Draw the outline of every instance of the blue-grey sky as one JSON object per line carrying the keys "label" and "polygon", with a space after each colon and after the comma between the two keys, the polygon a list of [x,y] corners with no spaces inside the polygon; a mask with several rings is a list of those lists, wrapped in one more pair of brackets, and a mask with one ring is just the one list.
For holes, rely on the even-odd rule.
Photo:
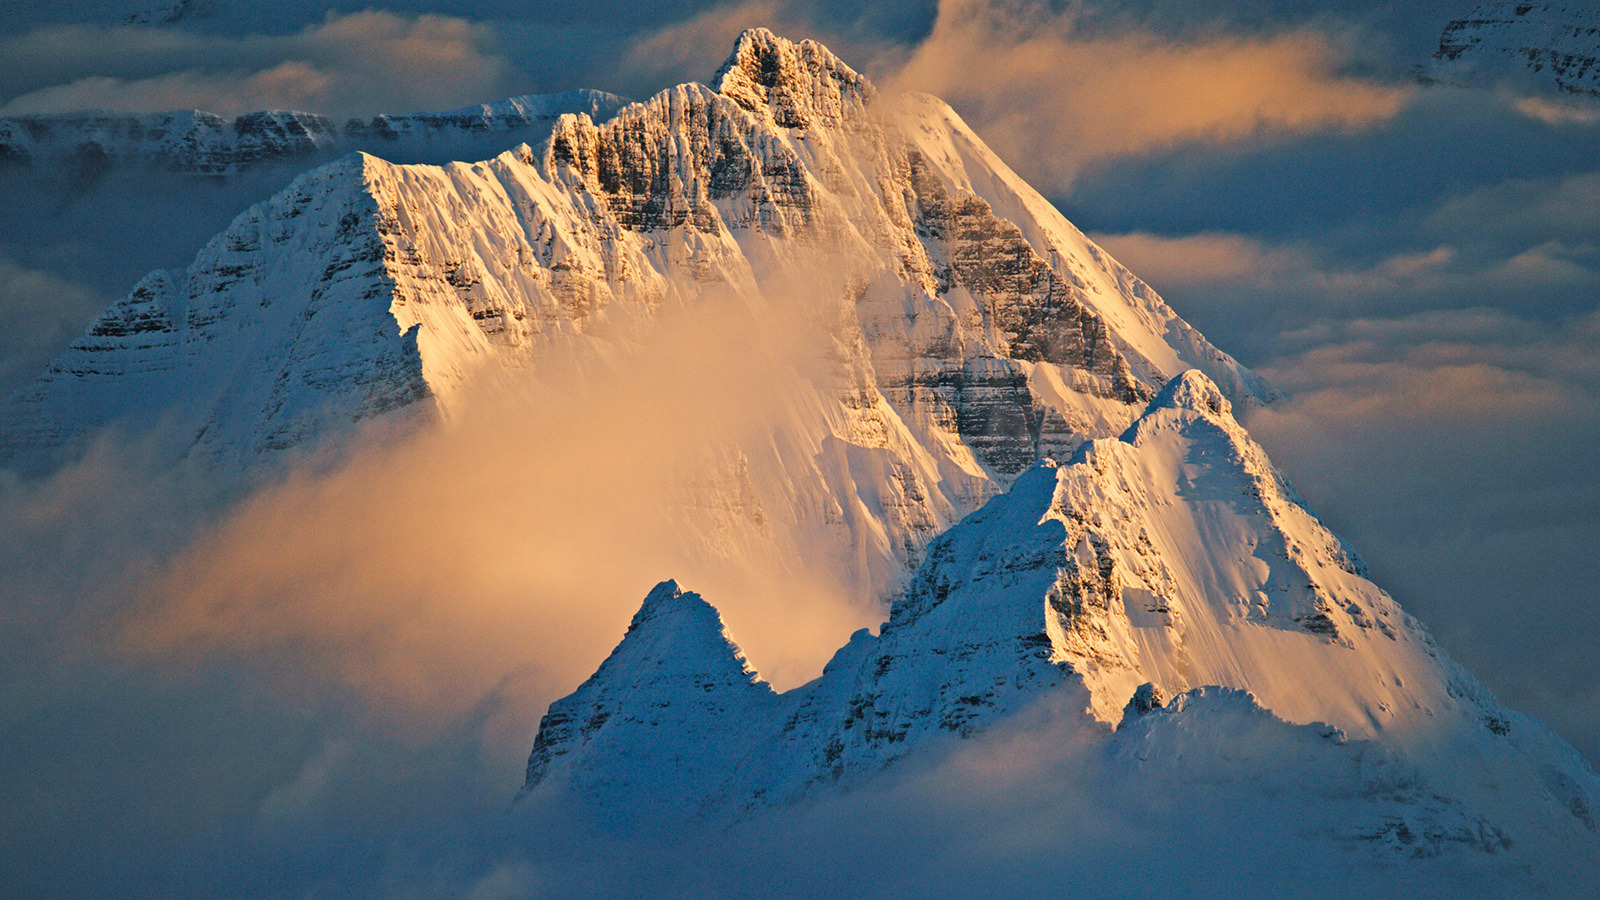
{"label": "blue-grey sky", "polygon": [[[654,2],[465,0],[382,4],[12,0],[0,26],[0,115],[98,108],[304,109],[338,117],[453,107],[509,95],[592,86],[637,98],[678,81],[707,79],[743,27],[765,24],[790,37],[817,37],[887,87],[931,91],[948,99],[1006,160],[1221,347],[1268,375],[1287,397],[1246,422],[1311,505],[1367,558],[1375,577],[1506,704],[1544,718],[1593,761],[1600,758],[1600,556],[1592,548],[1600,514],[1600,106],[1497,89],[1421,88],[1410,75],[1470,2],[1035,2],[1031,0]],[[392,718],[356,673],[296,667],[295,651],[166,660],[97,657],[64,622],[96,630],[119,598],[96,596],[97,575],[151,554],[149,522],[199,517],[186,486],[166,485],[108,511],[92,505],[111,485],[91,465],[43,499],[11,485],[10,508],[55,512],[8,521],[0,583],[15,596],[77,598],[68,612],[18,605],[4,622],[0,707],[13,768],[31,776],[0,790],[0,805],[33,813],[0,816],[0,846],[20,846],[24,828],[42,832],[19,865],[38,894],[105,891],[124,864],[198,856],[224,868],[239,855],[278,860],[284,893],[304,889],[293,869],[345,865],[354,884],[374,865],[426,872],[426,860],[385,857],[427,845],[399,820],[419,809],[460,848],[484,811],[498,809],[541,705],[593,660],[514,670],[499,682],[454,694],[447,711]],[[15,387],[148,266],[185,264],[203,240],[280,175],[222,185],[156,180],[154,198],[115,183],[58,205],[34,203],[0,232],[0,385]],[[189,191],[205,199],[182,221],[153,222]],[[92,549],[94,567],[30,554]],[[203,803],[173,788],[187,777],[206,785]],[[86,838],[108,861],[77,866]],[[188,870],[173,893],[209,887]],[[84,838],[85,816],[105,824],[101,837]]]}

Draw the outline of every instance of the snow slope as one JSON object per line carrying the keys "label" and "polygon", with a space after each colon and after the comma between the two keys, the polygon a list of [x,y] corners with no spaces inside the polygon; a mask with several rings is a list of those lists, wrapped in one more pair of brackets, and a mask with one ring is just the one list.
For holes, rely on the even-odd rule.
{"label": "snow slope", "polygon": [[[938,539],[878,634],[856,633],[816,681],[777,696],[752,675],[709,606],[670,583],[657,588],[612,656],[578,691],[554,704],[541,726],[523,793],[547,792],[643,821],[662,813],[720,818],[859,786],[899,760],[927,759],[1049,703],[1070,711],[1061,740],[1088,739],[1100,748],[1101,776],[1127,786],[1130,798],[1163,785],[1187,792],[1200,780],[1236,803],[1303,802],[1301,834],[1309,842],[1375,848],[1379,856],[1489,856],[1538,871],[1596,872],[1600,847],[1594,816],[1600,781],[1572,749],[1541,724],[1505,709],[1439,650],[1425,630],[1365,577],[1355,556],[1309,512],[1234,419],[1219,388],[1192,370],[1171,381],[1121,436],[1087,443],[1066,465],[1043,462]],[[709,762],[679,778],[681,759]]]}
{"label": "snow slope", "polygon": [[597,123],[589,114],[563,115],[545,140],[472,165],[398,166],[362,154],[314,171],[239,217],[185,270],[153,274],[0,411],[0,456],[24,467],[66,453],[106,424],[138,431],[160,421],[172,447],[240,471],[270,465],[273,453],[335,439],[354,423],[400,409],[425,420],[449,415],[466,386],[485,372],[535,370],[550,348],[589,348],[599,359],[642,322],[716,298],[765,321],[795,309],[822,346],[818,370],[798,375],[770,436],[722,454],[729,462],[710,482],[740,482],[705,504],[741,521],[705,531],[714,551],[737,555],[741,540],[766,540],[756,520],[773,513],[792,520],[789,532],[823,538],[869,594],[891,591],[929,538],[1044,456],[1068,454],[1084,440],[1119,433],[1169,377],[1192,366],[1206,371],[1242,403],[1270,396],[1257,378],[1206,341],[1000,162],[947,106],[931,98],[880,98],[872,84],[815,42],[791,43],[760,29],[745,33],[712,85],[682,84]]}

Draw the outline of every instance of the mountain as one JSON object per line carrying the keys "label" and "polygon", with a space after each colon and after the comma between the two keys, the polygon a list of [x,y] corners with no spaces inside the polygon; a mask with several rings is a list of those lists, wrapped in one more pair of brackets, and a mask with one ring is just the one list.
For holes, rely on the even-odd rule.
{"label": "mountain", "polygon": [[[377,153],[394,162],[435,164],[491,156],[520,142],[542,140],[561,113],[582,111],[603,118],[625,103],[621,98],[591,91],[574,91],[557,95],[516,97],[454,111],[385,115],[341,125],[319,116],[293,112],[256,112],[229,119],[197,111],[156,114],[109,113],[0,117],[0,191],[7,199],[9,215],[0,218],[0,274],[14,273],[0,279],[0,310],[6,311],[0,336],[0,399],[26,384],[88,326],[94,315],[154,269],[186,266],[203,246],[249,205],[283,191],[298,175],[358,149]],[[54,291],[40,291],[39,282],[56,286]]]}
{"label": "mountain", "polygon": [[[672,524],[687,546],[739,568],[767,546],[799,572],[840,573],[861,608],[895,598],[879,632],[857,631],[814,682],[780,694],[756,675],[711,604],[671,581],[651,591],[616,650],[576,692],[550,706],[529,757],[520,810],[590,811],[630,823],[737,822],[887,795],[876,788],[910,772],[944,776],[964,766],[1018,787],[984,793],[1050,854],[1073,850],[1032,817],[1036,789],[1077,785],[1107,813],[1137,880],[1184,834],[1227,842],[1188,885],[1225,885],[1226,863],[1246,856],[1293,879],[1306,859],[1376,861],[1379,875],[1415,873],[1414,859],[1486,866],[1481,883],[1519,894],[1550,893],[1547,872],[1593,878],[1595,773],[1541,725],[1500,707],[1365,575],[1357,555],[1314,519],[1232,415],[1273,398],[1268,387],[1208,342],[1011,172],[937,99],[888,97],[822,47],[753,30],[708,85],[685,84],[616,111],[562,115],[540,136],[481,163],[401,164],[359,152],[313,170],[236,218],[184,268],[153,271],[0,411],[0,453],[8,467],[46,473],[108,433],[130,435],[168,461],[247,481],[376,431],[446,434],[488,387],[543,388],[585,403],[589,385],[567,374],[613,372],[685,393],[744,375],[689,326],[731,333],[784,377],[744,386],[762,412],[749,429],[705,439],[703,467],[681,486],[627,478],[622,500],[561,491],[572,472],[515,458],[485,471],[431,470],[429,485],[447,493],[465,477],[557,494],[533,541],[567,527],[578,504],[623,519],[654,490],[681,494]],[[384,753],[289,772],[290,789],[250,798],[237,831],[196,816],[198,843],[160,843],[164,856],[294,839],[275,859],[292,868],[306,838],[357,856],[299,815],[350,772],[383,770],[413,786],[459,743],[420,744],[421,764],[386,767]],[[385,566],[445,527],[510,549],[491,564],[522,572],[518,527],[440,515],[391,543],[366,530],[364,504],[338,537],[382,545]],[[512,856],[476,887],[504,893],[549,874]],[[311,577],[307,618],[337,617],[342,579]],[[628,369],[632,350],[674,340],[687,346],[667,364]],[[653,435],[625,431],[617,469],[656,453]],[[380,610],[414,635],[434,628],[400,597]],[[146,693],[112,672],[110,696],[84,719]],[[1018,778],[1030,762],[1066,746],[1073,764]],[[265,530],[297,533],[303,518],[268,505]],[[245,732],[246,755],[276,766],[279,750]],[[777,600],[765,606],[781,633],[798,623]],[[260,652],[279,668],[321,657],[279,656],[274,642]],[[548,847],[580,858],[610,839]],[[60,731],[30,711],[18,732]],[[388,469],[351,470],[386,492]],[[181,693],[169,704],[180,727],[192,720]],[[470,713],[505,721],[498,697]],[[537,422],[503,422],[510,435],[537,433]],[[51,514],[74,538],[72,505]],[[576,540],[625,541],[577,528]],[[253,675],[226,659],[230,683]],[[527,685],[507,677],[506,704]],[[94,658],[84,678],[106,682]],[[983,893],[967,881],[944,893]]]}
{"label": "mountain", "polygon": [[454,159],[450,154],[467,148],[484,149],[488,134],[502,146],[547,132],[560,115],[579,111],[602,119],[626,103],[622,98],[597,91],[580,90],[551,95],[528,95],[451,111],[375,116],[369,120],[351,119],[342,125],[324,116],[292,111],[258,111],[230,119],[197,110],[158,114],[90,113],[0,117],[0,164],[27,166],[62,166],[90,175],[108,166],[137,163],[176,172],[223,176],[263,164],[303,157],[330,156],[362,150],[404,160]]}
{"label": "mountain", "polygon": [[681,84],[598,123],[589,114],[562,115],[548,137],[481,163],[413,167],[356,154],[303,175],[277,196],[244,212],[184,270],[156,271],[94,321],[87,334],[0,408],[0,458],[22,469],[46,469],[104,426],[157,431],[174,454],[203,459],[231,472],[268,468],[279,451],[313,449],[376,417],[446,418],[484,372],[526,372],[555,350],[577,348],[600,359],[664,315],[717,302],[769,319],[774,308],[793,310],[822,341],[820,364],[772,401],[787,410],[775,434],[725,452],[707,480],[705,543],[735,558],[743,541],[772,541],[774,511],[797,548],[827,545],[866,593],[888,595],[931,537],[1043,457],[1067,455],[1084,440],[1119,433],[1170,377],[1201,368],[1237,402],[1263,403],[1271,390],[1179,318],[1150,288],[1105,254],[999,160],[944,103],[928,97],[880,98],[872,84],[820,46],[747,31],[711,85]]}
{"label": "mountain", "polygon": [[[710,605],[668,581],[651,593],[616,650],[579,690],[549,707],[530,757],[524,795],[548,792],[637,822],[666,814],[722,820],[866,785],[886,767],[927,759],[1050,703],[1075,712],[1056,741],[1089,741],[1094,768],[1080,777],[1110,781],[1112,802],[1129,811],[1153,790],[1186,796],[1204,782],[1209,803],[1256,808],[1293,799],[1304,844],[1383,858],[1434,857],[1593,874],[1600,855],[1595,813],[1600,779],[1546,726],[1505,709],[1439,649],[1425,629],[1365,576],[1360,560],[1308,510],[1233,417],[1229,402],[1210,379],[1193,370],[1170,381],[1120,437],[1086,442],[1065,465],[1043,460],[937,540],[877,635],[858,631],[813,682],[779,695],[753,674]],[[1516,894],[1538,878],[1506,888]]]}
{"label": "mountain", "polygon": [[1600,96],[1600,7],[1591,2],[1538,3],[1520,2],[1497,2],[1478,5],[1468,16],[1449,22],[1441,36],[1438,50],[1422,70],[1425,80],[1467,86],[1492,86],[1503,83],[1554,93],[1591,97]]}

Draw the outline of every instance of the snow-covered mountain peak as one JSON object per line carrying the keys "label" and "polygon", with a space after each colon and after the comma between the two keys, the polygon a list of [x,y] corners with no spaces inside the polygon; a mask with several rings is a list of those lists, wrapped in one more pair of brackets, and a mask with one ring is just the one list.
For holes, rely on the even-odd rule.
{"label": "snow-covered mountain peak", "polygon": [[633,617],[623,644],[628,654],[658,660],[673,660],[680,664],[737,664],[740,675],[747,681],[754,680],[754,675],[740,650],[729,639],[719,613],[698,594],[681,589],[675,580],[666,580],[650,591]]}
{"label": "snow-covered mountain peak", "polygon": [[[654,805],[681,805],[685,797],[715,796],[744,741],[740,740],[747,723],[769,717],[776,698],[769,686],[755,677],[738,647],[727,637],[719,613],[695,593],[683,591],[674,581],[662,582],[650,592],[633,619],[626,635],[591,678],[571,695],[552,705],[542,722],[525,774],[530,788],[553,776],[588,785],[590,796],[624,801],[629,815],[648,815]],[[628,768],[630,759],[662,753],[672,760],[670,772]],[[582,765],[591,758],[620,761],[596,769]]]}
{"label": "snow-covered mountain peak", "polygon": [[367,155],[314,171],[239,217],[184,269],[154,278],[112,309],[117,325],[88,334],[0,409],[0,460],[70,452],[103,425],[169,428],[172,447],[240,469],[269,468],[276,452],[332,437],[361,420],[407,408],[421,420],[448,419],[481,373],[537,374],[551,351],[620,360],[630,339],[671,313],[725,301],[764,321],[776,310],[804,321],[813,353],[776,401],[774,433],[709,454],[728,463],[689,489],[696,521],[683,530],[693,550],[732,559],[758,548],[826,547],[827,568],[884,600],[901,588],[927,541],[1042,458],[1066,459],[1085,440],[1120,435],[1169,379],[1198,366],[1236,403],[1267,395],[1258,378],[1200,336],[1148,287],[1086,239],[940,101],[874,102],[871,84],[822,47],[755,30],[743,35],[717,85],[682,84],[604,117],[604,104],[559,118],[545,136],[483,162],[398,166]]}
{"label": "snow-covered mountain peak", "polygon": [[[1059,740],[1100,746],[1101,776],[1134,791],[1183,791],[1198,781],[1242,804],[1288,795],[1304,817],[1302,838],[1379,855],[1500,854],[1511,848],[1556,860],[1596,851],[1592,810],[1600,780],[1544,726],[1504,709],[1436,647],[1424,629],[1349,563],[1340,541],[1298,504],[1208,377],[1187,372],[1172,379],[1121,439],[1097,439],[1066,465],[1042,461],[929,545],[923,562],[878,635],[857,631],[815,681],[780,695],[727,664],[728,653],[685,653],[690,661],[724,659],[720,673],[680,692],[680,668],[652,653],[624,668],[647,627],[636,624],[594,678],[553,706],[536,744],[525,792],[548,791],[605,810],[725,817],[859,783],[912,756],[933,761],[959,741],[1046,711]],[[617,722],[615,697],[641,698],[649,710]],[[675,609],[675,588],[663,586],[645,607]],[[708,632],[715,616],[696,599],[694,619]]]}
{"label": "snow-covered mountain peak", "polygon": [[562,113],[581,113],[604,120],[628,101],[601,91],[575,90],[551,95],[523,95],[454,110],[381,115],[339,123],[323,115],[287,110],[255,111],[228,118],[198,110],[146,114],[114,111],[0,117],[0,161],[30,167],[43,178],[59,170],[100,176],[111,166],[141,166],[176,172],[228,177],[249,169],[280,164],[306,163],[360,150],[407,162],[440,162],[463,158],[460,154],[495,153],[517,140],[539,140]]}
{"label": "snow-covered mountain peak", "polygon": [[1150,409],[1170,408],[1187,410],[1219,418],[1232,418],[1232,404],[1214,382],[1198,369],[1189,369],[1167,383],[1151,402]]}
{"label": "snow-covered mountain peak", "polygon": [[1468,15],[1449,22],[1441,33],[1437,52],[1426,62],[1419,73],[1424,81],[1472,87],[1508,87],[1516,91],[1550,94],[1569,99],[1592,101],[1600,97],[1600,9],[1592,0],[1559,0],[1555,2],[1529,2],[1525,0],[1497,0],[1476,5]]}
{"label": "snow-covered mountain peak", "polygon": [[760,27],[747,30],[739,36],[733,53],[712,79],[713,89],[746,109],[767,118],[779,127],[801,129],[816,125],[836,127],[872,100],[876,92],[871,83],[819,43],[810,40],[794,43]]}

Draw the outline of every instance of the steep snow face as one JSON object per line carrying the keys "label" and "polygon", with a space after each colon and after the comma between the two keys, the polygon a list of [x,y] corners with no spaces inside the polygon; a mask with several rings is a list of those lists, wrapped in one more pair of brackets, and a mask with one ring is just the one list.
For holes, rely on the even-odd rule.
{"label": "steep snow face", "polygon": [[1450,21],[1441,35],[1439,49],[1422,71],[1429,80],[1466,86],[1493,86],[1500,83],[1529,86],[1556,93],[1600,98],[1600,5],[1590,2],[1537,3],[1525,2],[1496,2],[1480,4],[1467,17]]}
{"label": "steep snow face", "polygon": [[[1147,785],[1204,778],[1245,795],[1260,778],[1308,801],[1339,797],[1345,819],[1311,822],[1312,830],[1336,841],[1387,841],[1398,852],[1443,852],[1447,845],[1496,854],[1524,839],[1550,850],[1572,840],[1586,859],[1600,858],[1593,815],[1600,782],[1572,750],[1541,725],[1504,709],[1436,647],[1426,631],[1365,577],[1354,555],[1309,512],[1231,416],[1229,401],[1211,380],[1192,370],[1171,381],[1120,438],[1093,441],[1064,466],[1043,462],[931,544],[920,569],[877,636],[858,632],[813,683],[772,698],[745,685],[724,643],[661,667],[604,670],[551,710],[557,724],[542,729],[526,787],[588,795],[595,784],[643,783],[695,748],[706,748],[722,776],[677,796],[676,811],[732,811],[794,800],[835,782],[856,783],[893,762],[999,726],[1043,702],[1080,712],[1069,732],[1104,744],[1110,777]],[[648,733],[626,724],[625,755],[598,750],[609,721],[595,696],[671,693],[679,669],[718,665],[741,685],[739,722],[701,723],[698,705],[679,719],[664,702]],[[563,780],[541,761],[560,754],[594,778]],[[566,723],[595,723],[580,740]],[[1251,749],[1239,734],[1256,734],[1263,743]],[[632,631],[612,659],[629,653]]]}
{"label": "steep snow face", "polygon": [[[544,717],[526,772],[529,785],[555,777],[624,814],[645,817],[690,797],[712,797],[721,788],[743,745],[745,723],[771,716],[777,695],[754,675],[739,649],[728,639],[718,613],[696,594],[683,591],[669,580],[653,589],[632,621],[624,639],[582,687],[553,705]],[[687,727],[696,738],[671,748],[663,748],[658,735]],[[656,759],[651,751],[665,749],[665,757]]]}
{"label": "steep snow face", "polygon": [[500,149],[512,140],[536,137],[535,130],[548,130],[561,114],[582,112],[594,117],[607,117],[627,101],[604,92],[581,90],[552,95],[527,95],[452,111],[376,116],[369,120],[351,119],[342,126],[326,116],[290,111],[257,111],[230,119],[196,110],[144,115],[114,112],[0,117],[0,163],[40,167],[61,166],[91,174],[108,165],[138,163],[172,171],[216,176],[231,174],[263,164],[363,150],[406,159],[430,156],[434,150],[454,151],[470,147],[490,134],[501,135]]}
{"label": "steep snow face", "polygon": [[414,406],[432,397],[415,329],[392,314],[396,285],[385,264],[378,208],[361,175],[375,160],[354,156],[299,178],[286,191],[242,214],[224,234],[211,241],[187,271],[155,272],[95,320],[88,333],[57,359],[35,383],[12,396],[1,413],[0,451],[22,454],[65,445],[97,426],[115,422],[138,428],[169,417],[163,433],[178,453],[212,453],[236,463],[256,454],[302,445],[351,421]]}
{"label": "steep snow face", "polygon": [[1268,395],[1255,376],[1215,349],[1006,168],[948,108],[932,98],[881,99],[868,81],[815,42],[791,43],[759,29],[745,33],[712,87],[682,84],[597,123],[590,114],[562,115],[547,140],[473,165],[395,166],[364,155],[318,170],[239,219],[184,272],[158,273],[113,309],[39,381],[0,409],[0,448],[14,458],[65,444],[102,425],[176,410],[175,442],[251,466],[276,448],[300,445],[397,406],[447,416],[465,384],[484,371],[534,369],[552,345],[606,350],[633,324],[719,296],[767,319],[775,307],[801,307],[806,325],[823,337],[826,374],[800,377],[779,399],[777,434],[725,454],[737,462],[740,505],[793,518],[799,533],[828,535],[860,586],[884,594],[900,581],[928,539],[1042,458],[1121,431],[1168,378],[1192,366],[1208,371],[1238,403]]}

